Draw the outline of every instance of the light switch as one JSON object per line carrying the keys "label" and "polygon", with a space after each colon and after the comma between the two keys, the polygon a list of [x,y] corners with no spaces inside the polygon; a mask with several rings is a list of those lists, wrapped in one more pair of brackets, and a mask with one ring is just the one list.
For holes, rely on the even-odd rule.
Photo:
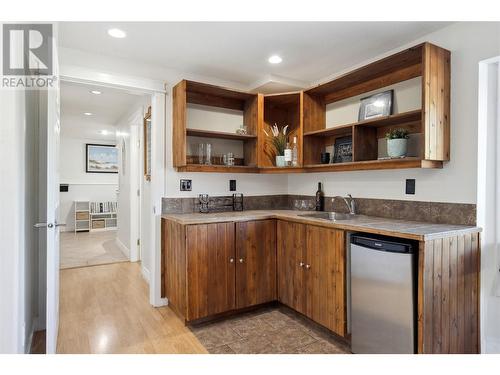
{"label": "light switch", "polygon": [[406,188],[405,193],[408,194],[414,195],[415,193],[415,183],[416,185],[415,179],[406,179]]}

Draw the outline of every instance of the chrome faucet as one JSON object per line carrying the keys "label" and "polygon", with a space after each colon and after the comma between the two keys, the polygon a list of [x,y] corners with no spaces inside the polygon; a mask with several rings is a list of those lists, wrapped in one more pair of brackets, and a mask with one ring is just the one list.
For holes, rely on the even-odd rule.
{"label": "chrome faucet", "polygon": [[354,199],[351,194],[348,194],[349,201],[346,197],[338,196],[336,196],[332,198],[332,204],[334,204],[335,200],[338,198],[342,199],[346,205],[348,209],[350,214],[354,215],[355,213],[355,203]]}

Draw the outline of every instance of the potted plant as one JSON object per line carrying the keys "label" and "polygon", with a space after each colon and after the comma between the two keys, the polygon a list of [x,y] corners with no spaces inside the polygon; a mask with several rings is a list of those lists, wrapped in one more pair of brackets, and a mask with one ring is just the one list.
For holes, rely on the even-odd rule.
{"label": "potted plant", "polygon": [[269,139],[274,148],[275,161],[276,167],[285,167],[286,165],[284,153],[286,147],[287,137],[287,133],[288,125],[285,125],[283,128],[279,129],[276,123],[271,127],[270,125],[270,129],[271,135],[264,129],[263,130],[266,135]]}
{"label": "potted plant", "polygon": [[387,144],[387,152],[389,157],[402,157],[406,156],[407,152],[407,146],[409,135],[408,130],[399,128],[400,129],[392,129],[386,134]]}

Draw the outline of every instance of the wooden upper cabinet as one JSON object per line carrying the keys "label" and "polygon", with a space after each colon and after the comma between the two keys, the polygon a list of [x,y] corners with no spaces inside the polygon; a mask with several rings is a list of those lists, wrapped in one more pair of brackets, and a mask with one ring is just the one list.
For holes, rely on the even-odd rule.
{"label": "wooden upper cabinet", "polygon": [[276,300],[276,220],[257,220],[259,221],[239,222],[236,223],[236,307],[241,308],[260,304]]}
{"label": "wooden upper cabinet", "polygon": [[186,132],[187,110],[187,102],[186,81],[184,80],[175,85],[173,89],[173,109],[172,146],[173,167],[177,167],[186,165]]}
{"label": "wooden upper cabinet", "polygon": [[298,162],[298,167],[302,166],[302,130],[303,126],[302,121],[303,117],[302,110],[302,92],[291,92],[291,93],[263,95],[263,110],[262,119],[259,123],[260,126],[258,135],[259,139],[259,161],[258,166],[262,168],[275,167],[275,158],[276,154],[274,148],[266,135],[265,136],[264,130],[271,135],[270,128],[276,124],[280,130],[286,125],[288,125],[287,132],[290,145],[293,146],[293,139],[297,136]]}
{"label": "wooden upper cabinet", "polygon": [[425,140],[424,151],[425,159],[444,161],[450,160],[450,55],[450,51],[444,49],[428,43],[425,43],[423,47],[422,66],[423,66],[422,77],[422,113],[424,128]]}
{"label": "wooden upper cabinet", "polygon": [[217,223],[215,224],[187,225],[186,229],[187,285],[187,313],[186,320],[190,321],[235,309],[235,250],[234,223]]}
{"label": "wooden upper cabinet", "polygon": [[[186,80],[180,82],[173,88],[173,165],[181,171],[205,172],[284,173],[322,172],[410,168],[442,168],[443,162],[450,160],[450,51],[429,43],[422,43],[353,70],[324,83],[300,92],[265,95],[244,92]],[[242,164],[229,168],[218,165],[200,165],[195,163],[196,156],[186,154],[187,138],[192,135],[224,139],[238,139],[233,131],[222,135],[220,131],[190,131],[187,127],[187,107],[189,103],[241,111],[243,112],[243,122],[248,128],[249,137],[238,137],[244,142]],[[335,117],[331,110],[346,103],[341,101],[352,99],[358,101],[360,95],[385,91],[391,86],[419,77],[421,81],[421,101],[408,106],[407,111],[361,121],[356,117],[344,124],[328,123],[329,119]],[[295,168],[276,168],[273,148],[263,131],[276,123],[280,127],[289,124],[290,142],[297,136],[299,166]],[[385,147],[382,140],[387,132],[396,128],[405,128],[413,137],[411,144],[416,144],[410,157],[386,160]],[[336,138],[352,136],[352,162],[320,164],[320,155],[328,147],[335,144]]]}
{"label": "wooden upper cabinet", "polygon": [[304,224],[278,220],[277,225],[277,258],[278,266],[277,270],[278,274],[278,300],[284,304],[303,314],[306,314],[306,306],[304,272],[306,257],[306,225]]}
{"label": "wooden upper cabinet", "polygon": [[[262,109],[262,95],[249,93],[208,84],[184,80],[175,85],[173,89],[172,145],[173,166],[181,170],[192,171],[225,172],[259,172],[254,170],[257,166],[257,140],[258,122],[261,117]],[[243,157],[238,158],[241,163],[229,168],[223,165],[215,157],[212,149],[212,165],[199,165],[198,155],[188,155],[188,146],[187,142],[189,136],[193,136],[216,139],[228,139],[234,141],[241,141],[243,145]],[[234,129],[223,130],[191,129],[188,125],[188,108],[190,104],[204,106],[209,110],[228,110],[241,112],[242,118],[242,125],[247,125],[247,135],[243,136],[236,134]],[[227,150],[232,151],[232,147]]]}

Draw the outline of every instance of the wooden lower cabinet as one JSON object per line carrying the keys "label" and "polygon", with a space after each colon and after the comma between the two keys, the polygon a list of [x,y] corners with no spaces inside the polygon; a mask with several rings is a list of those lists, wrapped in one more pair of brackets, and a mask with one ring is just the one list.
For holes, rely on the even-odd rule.
{"label": "wooden lower cabinet", "polygon": [[[192,225],[183,225],[171,220],[162,219],[162,275],[164,294],[171,308],[187,322],[234,310],[277,300],[343,337],[347,337],[346,284],[346,255],[345,232],[331,228],[282,220],[264,220]],[[480,233],[466,233],[420,242],[418,262],[418,353],[480,353],[479,309],[480,277]]]}
{"label": "wooden lower cabinet", "polygon": [[305,277],[304,270],[306,254],[306,225],[301,223],[289,222],[279,220],[277,223],[277,242],[278,286],[278,298],[280,302],[305,315],[307,313],[306,308]]}
{"label": "wooden lower cabinet", "polygon": [[278,290],[280,302],[287,305],[341,336],[345,337],[347,332],[345,269],[345,238],[344,231],[316,226],[290,222],[278,221]]}
{"label": "wooden lower cabinet", "polygon": [[235,309],[235,244],[234,223],[217,223],[202,225],[188,225],[186,231],[187,267],[187,320],[193,320]]}
{"label": "wooden lower cabinet", "polygon": [[273,301],[277,299],[276,284],[276,220],[257,220],[259,221],[236,222],[236,308],[242,308]]}
{"label": "wooden lower cabinet", "polygon": [[276,220],[264,220],[236,223],[232,222],[208,224],[182,225],[170,220],[162,220],[162,257],[164,265],[162,272],[165,286],[165,295],[174,311],[188,322],[237,309],[277,300],[276,283]]}

